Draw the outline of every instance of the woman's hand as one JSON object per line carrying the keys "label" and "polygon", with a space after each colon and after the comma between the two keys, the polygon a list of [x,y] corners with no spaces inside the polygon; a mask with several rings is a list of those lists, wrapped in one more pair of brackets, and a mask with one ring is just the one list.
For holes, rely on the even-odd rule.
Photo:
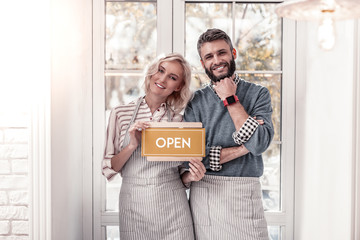
{"label": "woman's hand", "polygon": [[135,149],[137,148],[141,141],[141,134],[142,130],[144,130],[149,127],[149,123],[148,122],[144,122],[141,121],[137,122],[136,122],[130,126],[129,131],[129,136],[130,140],[129,142],[129,146]]}
{"label": "woman's hand", "polygon": [[113,170],[117,172],[119,172],[123,167],[133,153],[140,143],[141,141],[141,131],[149,127],[149,123],[147,122],[135,122],[135,123],[131,125],[128,131],[129,135],[129,144],[123,148],[120,152],[111,158],[111,165]]}
{"label": "woman's hand", "polygon": [[189,163],[190,169],[189,167],[189,171],[184,173],[182,176],[182,180],[185,185],[193,181],[197,181],[201,180],[204,176],[206,171],[204,164],[201,162],[202,158],[192,158]]}

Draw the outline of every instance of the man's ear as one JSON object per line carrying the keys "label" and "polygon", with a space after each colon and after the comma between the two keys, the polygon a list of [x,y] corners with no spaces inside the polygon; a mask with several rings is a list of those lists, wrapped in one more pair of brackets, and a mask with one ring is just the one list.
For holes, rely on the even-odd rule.
{"label": "man's ear", "polygon": [[203,68],[205,69],[204,63],[202,59],[200,59],[200,61],[202,65]]}
{"label": "man's ear", "polygon": [[235,48],[233,48],[232,53],[235,60],[237,56],[237,53]]}

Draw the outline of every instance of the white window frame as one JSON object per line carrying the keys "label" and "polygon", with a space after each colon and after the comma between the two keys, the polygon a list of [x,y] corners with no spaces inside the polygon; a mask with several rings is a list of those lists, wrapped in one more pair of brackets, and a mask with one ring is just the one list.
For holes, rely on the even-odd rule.
{"label": "white window frame", "polygon": [[[283,24],[282,89],[282,116],[281,171],[281,205],[282,211],[278,212],[266,212],[266,217],[269,225],[276,225],[281,227],[281,239],[293,239],[294,199],[294,172],[295,106],[295,49],[296,25],[294,21],[284,19]],[[104,225],[118,225],[118,213],[106,213],[105,210],[105,192],[105,183],[104,178],[101,174],[101,162],[103,155],[105,136],[104,137],[106,123],[104,107],[105,107],[105,93],[104,62],[105,44],[104,40],[105,22],[105,0],[94,0],[93,3],[93,118],[93,231],[93,239],[104,239],[105,233],[105,229]],[[192,0],[188,1],[180,0],[157,0],[157,30],[158,34],[157,49],[157,54],[174,51],[184,54],[184,15],[186,2],[210,2],[201,0]],[[267,2],[271,3],[283,1],[265,0],[262,1],[256,0],[250,1],[235,1],[240,2],[262,3]],[[229,1],[217,0],[211,2],[223,2],[229,3]],[[166,42],[161,40],[166,38]]]}
{"label": "white window frame", "polygon": [[352,239],[360,239],[360,230],[358,226],[360,225],[360,162],[360,101],[360,20],[355,20],[354,25],[354,48],[355,52],[354,57],[354,103],[354,129],[353,142],[354,156],[352,166],[353,164],[352,180],[353,192],[354,196],[352,204],[353,213],[352,218],[352,224],[351,229]]}

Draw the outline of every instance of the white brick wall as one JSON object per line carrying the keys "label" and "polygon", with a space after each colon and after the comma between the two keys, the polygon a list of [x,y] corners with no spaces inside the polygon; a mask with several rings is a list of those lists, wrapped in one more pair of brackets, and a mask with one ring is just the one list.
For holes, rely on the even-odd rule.
{"label": "white brick wall", "polygon": [[0,206],[3,206],[7,204],[8,202],[7,192],[3,191],[0,191]]}
{"label": "white brick wall", "polygon": [[28,128],[30,121],[28,112],[16,113],[12,113],[0,113],[0,240],[29,240],[29,200],[28,196],[29,182],[29,171],[28,162],[29,151],[28,146],[29,132]]}
{"label": "white brick wall", "polygon": [[9,160],[0,160],[0,174],[9,174],[11,169],[10,162]]}

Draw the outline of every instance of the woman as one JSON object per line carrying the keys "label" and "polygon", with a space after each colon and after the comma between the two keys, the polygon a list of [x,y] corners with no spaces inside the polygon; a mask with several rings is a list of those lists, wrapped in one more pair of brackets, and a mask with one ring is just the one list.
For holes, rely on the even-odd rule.
{"label": "woman", "polygon": [[194,239],[192,219],[184,186],[193,181],[198,181],[205,175],[205,168],[201,161],[195,159],[191,161],[189,170],[180,176],[179,169],[182,162],[148,162],[145,157],[141,157],[141,131],[149,126],[149,121],[182,121],[182,115],[179,114],[191,97],[189,88],[191,77],[191,71],[189,65],[180,54],[170,54],[159,59],[149,66],[145,79],[145,96],[132,103],[114,108],[110,115],[103,164],[103,173],[109,181],[120,171],[122,178],[122,184],[119,199],[119,218],[120,236],[121,240],[132,239]]}

